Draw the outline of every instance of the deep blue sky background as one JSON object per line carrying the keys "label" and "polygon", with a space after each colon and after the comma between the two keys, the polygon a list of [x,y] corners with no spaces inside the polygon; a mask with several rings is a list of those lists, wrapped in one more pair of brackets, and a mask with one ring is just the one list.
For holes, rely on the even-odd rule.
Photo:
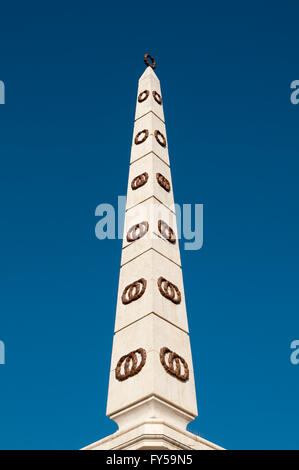
{"label": "deep blue sky background", "polygon": [[96,206],[102,202],[115,203],[126,191],[137,82],[144,69],[143,54],[149,51],[158,61],[157,74],[161,79],[176,203],[204,203],[204,247],[196,252],[181,250],[200,416],[190,426],[190,430],[225,447],[234,449],[299,448],[299,366],[290,365],[290,341],[299,338],[298,303],[298,191],[299,107],[290,104],[290,81],[299,79],[298,32],[299,7],[297,1],[207,2],[132,2],[66,1],[0,2],[0,79],[6,83],[6,105],[0,106],[1,208],[0,339],[6,343],[7,364],[0,366],[0,449],[76,449],[116,431],[116,425],[105,416],[107,391],[121,250],[121,241],[99,241],[94,234]]}

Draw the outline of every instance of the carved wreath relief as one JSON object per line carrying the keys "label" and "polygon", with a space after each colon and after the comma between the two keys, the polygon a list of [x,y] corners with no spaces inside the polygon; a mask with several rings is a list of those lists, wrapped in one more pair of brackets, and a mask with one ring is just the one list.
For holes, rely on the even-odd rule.
{"label": "carved wreath relief", "polygon": [[[123,381],[138,374],[142,369],[146,362],[147,354],[143,348],[139,348],[131,352],[122,356],[118,362],[115,371],[116,380]],[[180,356],[166,347],[160,348],[160,361],[166,372],[183,382],[186,382],[189,378],[189,370],[187,362]]]}
{"label": "carved wreath relief", "polygon": [[147,281],[143,278],[142,278],[125,287],[125,288],[122,295],[122,303],[126,305],[140,298],[144,293],[146,289],[147,283]]}
{"label": "carved wreath relief", "polygon": [[[140,93],[138,96],[138,102],[141,103],[145,101],[149,96],[150,93],[149,90],[145,90],[141,92]],[[152,95],[155,101],[160,105],[162,105],[162,98],[160,94],[156,91],[154,91],[156,90],[152,91]]]}
{"label": "carved wreath relief", "polygon": [[134,241],[141,238],[148,232],[149,226],[148,222],[144,221],[135,225],[130,228],[127,234],[127,241],[130,242]]}
{"label": "carved wreath relief", "polygon": [[143,367],[146,361],[146,351],[142,348],[133,351],[121,357],[118,362],[115,371],[116,380],[123,381],[139,373]]}
{"label": "carved wreath relief", "polygon": [[155,130],[154,133],[154,137],[155,135],[156,140],[162,147],[166,147],[166,138],[164,136],[159,130]]}
{"label": "carved wreath relief", "polygon": [[161,105],[162,105],[162,98],[160,94],[154,90],[152,93],[153,97],[158,104]]}
{"label": "carved wreath relief", "polygon": [[138,97],[138,102],[141,103],[147,99],[149,95],[149,90],[145,90],[139,94]]}
{"label": "carved wreath relief", "polygon": [[[142,278],[126,286],[121,297],[122,303],[126,305],[140,298],[144,294],[147,285],[147,281],[143,278]],[[178,304],[181,302],[181,295],[180,291],[176,285],[167,280],[163,277],[159,277],[157,282],[160,293],[166,298],[173,302],[173,303]]]}
{"label": "carved wreath relief", "polygon": [[[148,172],[144,172],[133,179],[131,183],[131,190],[135,190],[141,187],[146,184],[149,178]],[[166,177],[165,177],[160,173],[156,173],[156,178],[158,183],[165,191],[170,192],[170,183]]]}
{"label": "carved wreath relief", "polygon": [[137,133],[134,140],[135,144],[138,145],[142,143],[147,139],[149,135],[149,131],[146,129],[143,130]]}
{"label": "carved wreath relief", "polygon": [[171,301],[176,304],[180,304],[181,300],[181,294],[177,286],[164,278],[160,276],[157,282],[159,290],[162,295],[163,296]]}
{"label": "carved wreath relief", "polygon": [[[148,129],[144,129],[136,134],[134,141],[136,145],[138,145],[144,142],[148,138],[149,134],[149,130]],[[163,147],[166,147],[166,139],[164,135],[158,130],[155,130],[154,133],[155,138],[158,143]]]}
{"label": "carved wreath relief", "polygon": [[137,176],[132,180],[131,185],[132,190],[135,190],[141,187],[147,183],[149,176],[147,172],[145,172],[140,175]]}
{"label": "carved wreath relief", "polygon": [[168,192],[170,191],[170,184],[168,180],[160,173],[156,173],[156,177],[157,181],[162,188]]}
{"label": "carved wreath relief", "polygon": [[188,365],[184,359],[180,356],[166,347],[162,347],[160,351],[160,361],[167,373],[174,376],[178,379],[184,382],[189,379],[189,370]]}
{"label": "carved wreath relief", "polygon": [[161,220],[159,220],[158,223],[158,229],[162,236],[172,244],[175,244],[176,242],[176,238],[173,230],[165,221]]}

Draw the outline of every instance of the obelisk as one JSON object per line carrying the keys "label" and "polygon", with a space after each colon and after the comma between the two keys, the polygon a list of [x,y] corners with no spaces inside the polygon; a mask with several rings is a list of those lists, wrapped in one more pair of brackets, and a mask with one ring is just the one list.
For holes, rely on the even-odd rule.
{"label": "obelisk", "polygon": [[86,447],[86,449],[215,449],[219,447],[187,431],[186,425],[197,416],[197,405],[180,255],[174,206],[174,201],[162,96],[159,79],[154,71],[156,64],[151,55],[145,54],[147,68],[139,79],[131,154],[122,252],[108,394],[107,415],[119,425],[117,432]]}

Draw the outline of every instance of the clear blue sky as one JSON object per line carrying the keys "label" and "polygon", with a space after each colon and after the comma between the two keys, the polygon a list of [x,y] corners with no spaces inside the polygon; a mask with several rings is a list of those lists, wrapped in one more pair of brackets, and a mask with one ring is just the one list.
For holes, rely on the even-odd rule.
{"label": "clear blue sky", "polygon": [[298,3],[294,1],[210,2],[141,2],[58,1],[29,1],[0,2],[0,79],[6,83],[6,104],[0,107],[1,205],[0,340],[5,341],[7,364],[0,366],[0,449],[77,449],[115,431],[117,426],[105,416],[107,391],[121,250],[121,241],[99,241],[94,234],[96,206],[102,202],[115,203],[126,191],[137,82],[144,69],[143,54],[148,51],[158,60],[157,74],[161,79],[176,202],[204,204],[204,247],[196,252],[181,250],[200,416],[189,429],[225,447],[234,449],[299,448],[299,366],[290,365],[290,341],[299,339],[298,262],[299,255],[298,194],[299,106],[290,104],[290,82],[299,78],[298,53]]}

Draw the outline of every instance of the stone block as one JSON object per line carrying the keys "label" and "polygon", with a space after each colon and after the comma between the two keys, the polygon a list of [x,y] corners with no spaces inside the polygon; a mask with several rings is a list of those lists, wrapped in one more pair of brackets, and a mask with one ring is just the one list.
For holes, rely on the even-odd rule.
{"label": "stone block", "polygon": [[[149,66],[141,77],[140,77],[138,85],[138,89],[136,105],[135,121],[146,114],[151,111],[154,113],[164,122],[163,101],[163,97],[162,100],[162,104],[159,104],[152,93],[157,92],[162,98],[160,82],[154,71],[150,68]],[[138,100],[139,95],[141,99],[147,97],[141,103]],[[159,102],[159,97],[157,97],[157,98]],[[147,91],[149,93],[144,93]]]}
{"label": "stone block", "polygon": [[[131,163],[146,155],[151,152],[153,152],[159,157],[167,164],[169,165],[169,161],[168,148],[165,124],[154,114],[150,112],[139,119],[135,122],[133,134],[132,145],[131,157],[130,161]],[[136,145],[135,140],[138,133],[142,132],[143,130],[147,130],[149,134],[145,141]],[[159,131],[164,137],[166,142],[166,146],[164,147],[159,143],[154,135],[155,131]],[[142,134],[138,140],[142,140],[144,134]]]}
{"label": "stone block", "polygon": [[[197,411],[194,378],[190,343],[188,334],[155,315],[151,314],[118,332],[114,335],[108,396],[107,415],[109,416],[149,396],[154,395],[193,416],[197,416]],[[145,364],[139,373],[122,381],[117,380],[115,376],[116,365],[121,357],[139,348],[143,348],[147,355]],[[188,365],[189,371],[189,378],[185,383],[166,371],[160,361],[160,350],[163,346],[168,348],[184,358]]]}
{"label": "stone block", "polygon": [[[180,266],[181,262],[180,259],[179,242],[177,235],[176,219],[175,214],[154,198],[153,197],[128,210],[126,213],[123,238],[123,246],[121,264],[125,264],[148,250],[152,248]],[[144,234],[141,238],[135,239],[138,235]],[[137,224],[140,227],[136,228]]]}
{"label": "stone block", "polygon": [[[128,209],[153,196],[174,212],[174,199],[170,168],[161,159],[151,152],[145,156],[130,165],[129,178],[127,194],[127,203],[126,208]],[[132,189],[131,184],[135,177],[136,178],[144,173],[148,173],[148,180],[144,185],[134,190]],[[158,183],[156,175],[160,174],[167,179],[170,184],[170,191],[167,191]]]}
{"label": "stone block", "polygon": [[[185,331],[188,332],[188,328],[184,290],[182,272],[181,268],[171,261],[158,253],[152,249],[134,259],[121,268],[120,273],[116,315],[115,327],[115,331],[119,330],[147,315],[153,312]],[[125,289],[130,284],[142,278],[146,279],[146,288],[142,296],[128,304],[124,304],[122,300],[122,295]],[[181,299],[180,303],[176,304],[162,295],[158,287],[158,279],[162,277],[174,284],[180,290]]]}

